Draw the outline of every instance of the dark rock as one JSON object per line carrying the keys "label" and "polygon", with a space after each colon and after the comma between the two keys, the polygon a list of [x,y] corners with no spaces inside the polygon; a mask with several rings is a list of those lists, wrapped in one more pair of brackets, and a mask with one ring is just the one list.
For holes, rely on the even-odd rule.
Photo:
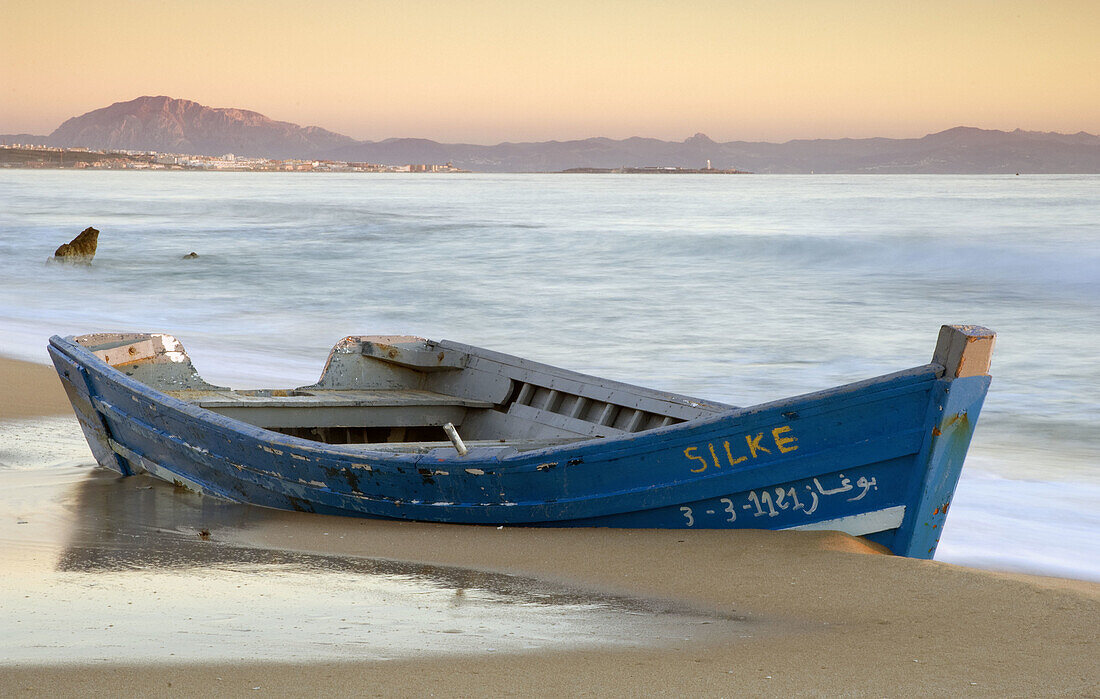
{"label": "dark rock", "polygon": [[54,258],[64,258],[76,262],[91,262],[96,252],[99,232],[96,228],[88,227],[71,241],[60,246],[54,253]]}
{"label": "dark rock", "polygon": [[197,253],[193,251],[183,256],[182,259],[195,259],[199,257]]}

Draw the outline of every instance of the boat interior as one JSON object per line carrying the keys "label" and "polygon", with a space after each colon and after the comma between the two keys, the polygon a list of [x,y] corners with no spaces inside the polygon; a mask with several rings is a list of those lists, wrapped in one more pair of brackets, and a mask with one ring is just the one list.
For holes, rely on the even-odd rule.
{"label": "boat interior", "polygon": [[416,452],[452,445],[505,446],[526,450],[579,440],[615,437],[659,428],[731,410],[733,406],[602,379],[459,343],[408,336],[350,336],[333,347],[318,383],[291,389],[237,390],[210,384],[199,376],[179,341],[167,334],[101,333],[71,338],[103,361],[149,387],[211,411],[269,430],[327,444],[370,444],[373,450]]}

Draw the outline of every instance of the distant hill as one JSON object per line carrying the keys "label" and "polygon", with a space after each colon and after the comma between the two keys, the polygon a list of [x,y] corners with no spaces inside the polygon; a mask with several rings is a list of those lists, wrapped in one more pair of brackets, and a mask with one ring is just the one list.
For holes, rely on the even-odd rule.
{"label": "distant hill", "polygon": [[209,155],[235,154],[276,158],[311,158],[317,153],[354,145],[354,139],[316,127],[302,127],[291,123],[272,120],[256,112],[240,109],[207,107],[195,102],[161,96],[145,96],[126,102],[120,102],[67,120],[49,136],[50,145],[104,149],[153,150],[164,152]]}
{"label": "distant hill", "polygon": [[338,151],[343,158],[375,162],[452,162],[460,168],[478,171],[559,171],[572,168],[600,168],[666,166],[700,169],[709,159],[715,168],[734,168],[760,173],[903,173],[956,174],[1003,173],[1100,173],[1100,137],[1082,132],[1071,135],[1020,131],[1007,132],[960,127],[914,139],[869,138],[865,139],[794,140],[785,143],[739,142],[718,143],[699,133],[679,143],[645,138],[617,140],[598,138],[562,142],[504,143],[493,146],[444,144],[418,139],[391,139],[379,142],[366,142]]}
{"label": "distant hill", "polygon": [[[194,102],[161,96],[137,98],[69,119],[47,138],[50,145],[107,149],[149,150],[209,155],[232,153],[243,156],[361,161],[392,165],[451,162],[462,169],[485,172],[555,172],[574,168],[665,167],[702,168],[709,159],[714,168],[745,170],[760,173],[925,173],[931,174],[1032,173],[1100,173],[1100,137],[1088,133],[1066,134],[1016,130],[1011,132],[959,127],[919,138],[903,139],[882,138],[794,140],[783,143],[733,141],[719,144],[701,133],[679,142],[637,137],[620,140],[600,138],[566,141],[503,143],[495,145],[447,144],[425,139],[404,138],[362,142],[318,127],[302,127],[241,109],[210,108]],[[22,134],[0,137],[0,143],[33,141],[44,137]]]}
{"label": "distant hill", "polygon": [[49,136],[28,134],[0,134],[0,145],[15,145],[19,144],[26,145],[47,145],[49,141]]}

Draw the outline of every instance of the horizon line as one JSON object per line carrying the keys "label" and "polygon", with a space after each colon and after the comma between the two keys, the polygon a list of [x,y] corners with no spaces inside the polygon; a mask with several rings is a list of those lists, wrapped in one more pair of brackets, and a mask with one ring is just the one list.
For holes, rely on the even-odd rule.
{"label": "horizon line", "polygon": [[719,145],[734,143],[780,145],[805,141],[907,140],[915,140],[956,130],[970,130],[1010,134],[1015,133],[1068,136],[1083,136],[1098,137],[1098,134],[1082,129],[1072,132],[1025,129],[1018,126],[1011,130],[959,124],[938,130],[928,130],[919,135],[901,136],[847,136],[825,137],[800,136],[780,141],[738,139],[726,140],[714,140],[700,130],[681,140],[667,139],[655,136],[633,135],[620,138],[602,135],[568,138],[554,138],[518,140],[498,140],[494,142],[453,141],[439,140],[423,136],[392,136],[376,139],[362,139],[316,124],[301,124],[276,118],[246,107],[214,107],[186,98],[179,98],[162,95],[143,95],[127,100],[116,101],[104,107],[99,107],[65,119],[48,134],[34,134],[27,132],[4,133],[0,136],[32,136],[38,138],[49,138],[69,120],[83,117],[98,111],[144,99],[165,99],[196,104],[206,109],[219,110],[232,110],[256,114],[273,122],[285,123],[305,129],[314,128],[348,138],[359,144],[383,143],[393,141],[411,140],[428,141],[442,145],[491,147],[503,145],[580,142],[590,140],[605,140],[619,142],[636,139],[658,141],[668,143],[684,143],[700,137]]}

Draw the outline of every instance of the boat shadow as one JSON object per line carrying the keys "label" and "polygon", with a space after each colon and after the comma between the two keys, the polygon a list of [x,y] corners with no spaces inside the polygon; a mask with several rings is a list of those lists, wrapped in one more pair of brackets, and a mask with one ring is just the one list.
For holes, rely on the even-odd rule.
{"label": "boat shadow", "polygon": [[57,561],[58,572],[99,573],[247,570],[263,573],[298,573],[318,576],[317,585],[324,585],[324,575],[361,576],[365,582],[373,577],[406,582],[411,586],[452,592],[452,604],[461,604],[468,594],[494,603],[547,606],[586,606],[636,614],[694,616],[737,622],[746,621],[746,617],[703,612],[677,602],[628,597],[572,588],[530,577],[463,568],[355,556],[301,552],[282,549],[247,547],[225,543],[209,535],[212,531],[223,537],[229,530],[257,526],[276,518],[283,524],[297,517],[315,517],[305,513],[288,513],[204,496],[141,474],[124,478],[104,468],[94,468],[75,487],[73,529]]}

